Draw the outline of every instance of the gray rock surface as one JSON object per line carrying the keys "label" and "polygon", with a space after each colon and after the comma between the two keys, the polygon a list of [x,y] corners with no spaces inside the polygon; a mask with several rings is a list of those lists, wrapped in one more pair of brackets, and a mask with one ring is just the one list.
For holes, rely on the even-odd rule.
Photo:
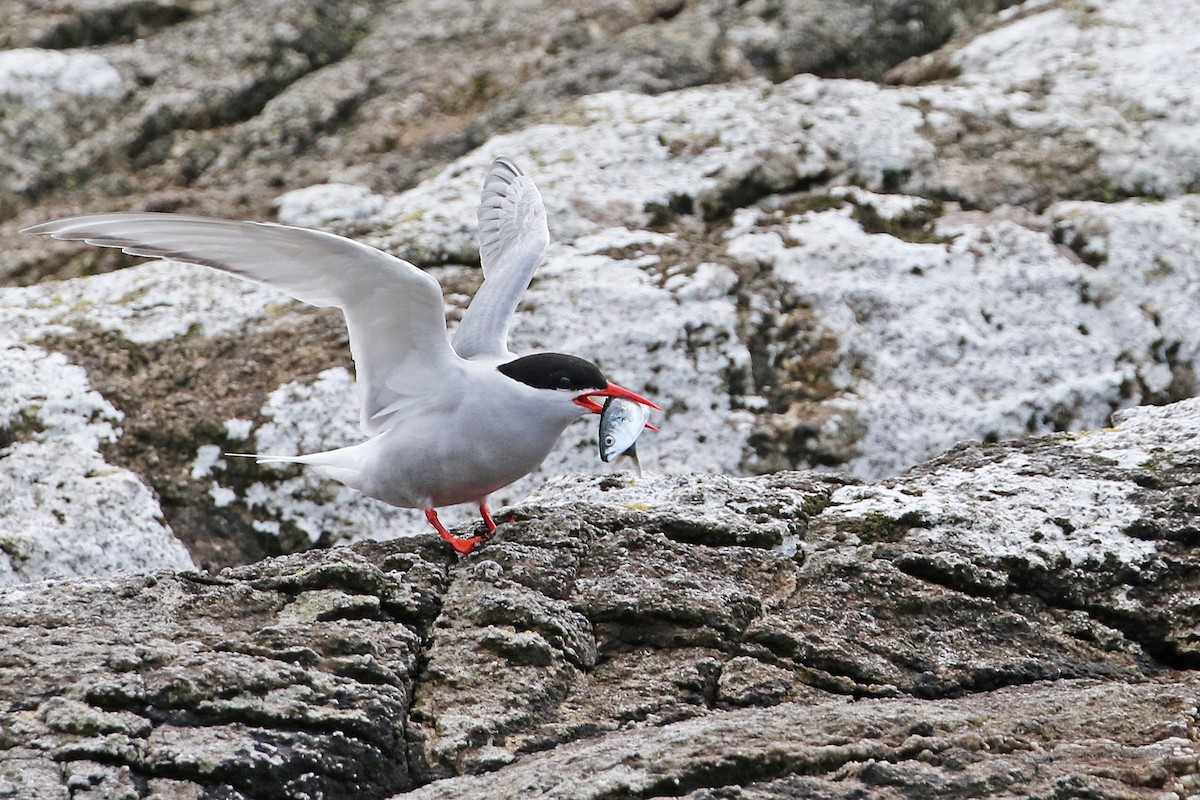
{"label": "gray rock surface", "polygon": [[[43,521],[0,531],[0,582],[106,572],[126,559],[135,568],[182,565],[177,537],[198,566],[215,568],[338,541],[407,535],[425,525],[417,516],[366,501],[311,474],[236,464],[220,451],[322,449],[357,440],[345,338],[337,320],[201,273],[138,266],[113,253],[14,235],[17,227],[69,212],[138,207],[279,220],[350,234],[433,269],[447,290],[452,324],[478,282],[474,228],[479,176],[498,152],[519,160],[543,188],[555,244],[514,325],[514,348],[576,351],[668,408],[662,434],[643,440],[649,467],[743,475],[826,465],[868,480],[893,475],[963,441],[1103,427],[1115,409],[1194,396],[1200,352],[1192,339],[1197,259],[1200,94],[1185,65],[1196,62],[1197,5],[1182,0],[1063,2],[651,2],[509,5],[187,2],[105,1],[13,7],[0,65],[0,272],[8,283],[42,283],[0,290],[0,443],[18,448],[23,459],[0,459],[0,482]],[[142,484],[120,518],[94,527],[109,560],[46,558],[96,503],[41,505],[46,475],[82,493],[98,471]],[[538,473],[493,498],[515,503],[551,475],[596,469],[592,426],[577,425]],[[120,269],[113,275],[60,284],[44,280]]]}
{"label": "gray rock surface", "polygon": [[504,510],[500,534],[479,552],[459,560],[432,535],[297,554],[223,571],[36,583],[0,589],[0,795],[32,799],[78,797],[380,798],[387,797],[970,797],[1082,796],[1108,798],[1188,797],[1197,783],[1197,615],[1194,495],[1200,400],[1126,413],[1113,430],[960,448],[897,479],[871,485],[807,472],[751,478],[659,474],[561,478],[523,504]]}
{"label": "gray rock surface", "polygon": [[[0,209],[6,219],[38,202],[42,210],[104,199],[111,205],[184,208],[229,216],[265,217],[279,191],[330,179],[366,181],[378,192],[405,188],[420,173],[462,154],[505,125],[559,111],[575,97],[614,88],[654,92],[760,74],[779,80],[801,72],[875,78],[909,56],[931,51],[963,27],[1008,4],[1002,0],[894,0],[872,3],[796,0],[735,3],[724,0],[623,0],[617,3],[535,2],[514,6],[432,0],[406,3],[105,0],[37,5],[10,0],[0,4],[0,17],[10,21],[0,36],[0,48],[75,52],[86,47],[107,63],[104,92],[50,91],[56,82],[0,66],[0,134],[7,143],[0,165]],[[0,272],[24,276],[92,268],[94,257],[64,270],[41,260],[8,262]]]}
{"label": "gray rock surface", "polygon": [[[249,2],[242,0],[0,1],[0,483],[0,798],[563,798],[1001,797],[1180,798],[1198,795],[1197,443],[1198,219],[1200,6],[1189,0],[879,0],[630,0],[615,3]],[[71,212],[145,208],[286,221],[350,234],[428,267],[445,286],[452,325],[478,283],[473,224],[480,175],[498,153],[516,157],[543,189],[555,242],[514,325],[514,348],[575,351],[667,407],[662,431],[639,442],[647,475],[596,474],[594,426],[575,425],[540,473],[496,496],[505,525],[487,548],[459,561],[411,517],[294,469],[276,471],[221,457],[224,450],[333,447],[357,436],[341,320],[208,271],[16,236],[17,228]]]}

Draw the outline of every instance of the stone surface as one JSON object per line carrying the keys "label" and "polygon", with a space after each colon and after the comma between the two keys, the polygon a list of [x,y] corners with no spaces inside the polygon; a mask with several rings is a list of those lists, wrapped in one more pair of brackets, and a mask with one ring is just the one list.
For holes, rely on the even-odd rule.
{"label": "stone surface", "polygon": [[[866,477],[893,474],[962,439],[993,440],[1029,433],[1103,426],[1113,411],[1130,402],[1164,402],[1195,394],[1198,350],[1190,334],[1197,253],[1200,249],[1200,205],[1194,195],[1158,203],[1128,201],[1112,204],[1074,202],[1055,204],[1039,219],[995,213],[937,213],[925,200],[859,192],[846,194],[846,205],[829,210],[740,211],[729,234],[729,254],[778,284],[778,307],[762,314],[759,335],[768,341],[775,370],[767,391],[783,414],[765,419],[757,454],[763,467],[780,468],[799,457],[839,465]],[[824,338],[837,338],[837,360],[825,378],[822,402],[813,407],[806,354]],[[904,227],[905,217],[931,220],[930,235],[919,237],[872,232],[888,226]],[[817,330],[794,330],[788,309],[802,309],[821,321]],[[870,222],[880,213],[894,222]]]}
{"label": "stone surface", "polygon": [[[344,335],[336,315],[303,310],[269,293],[179,266],[133,267],[119,254],[14,235],[19,226],[69,212],[135,207],[275,219],[348,233],[430,268],[445,286],[452,325],[478,284],[474,230],[479,178],[495,153],[511,155],[535,177],[547,202],[554,244],[513,327],[515,350],[558,349],[595,359],[615,380],[651,394],[667,408],[662,434],[644,436],[640,450],[650,470],[747,474],[823,465],[869,480],[896,474],[956,444],[1102,426],[1116,409],[1195,395],[1198,351],[1191,341],[1197,244],[1195,83],[1185,68],[1195,54],[1195,5],[1177,0],[1068,2],[644,2],[502,6],[282,3],[250,13],[244,2],[91,1],[11,8],[0,55],[0,272],[13,284],[119,269],[113,276],[0,290],[6,356],[0,442],[58,436],[39,398],[43,384],[96,398],[70,411],[73,427],[111,420],[97,443],[23,450],[34,476],[112,471],[140,481],[158,502],[120,518],[160,542],[145,552],[167,554],[173,532],[200,566],[218,567],[337,541],[407,535],[424,527],[420,516],[367,501],[311,474],[218,457],[220,451],[321,449],[357,440]],[[519,501],[551,475],[597,469],[593,425],[577,424],[539,472],[493,497],[496,504]],[[32,555],[60,533],[51,525],[4,533]],[[38,484],[0,467],[23,507],[34,507]],[[60,570],[30,558],[20,574],[32,578]],[[62,354],[31,371],[22,352]],[[465,525],[473,513],[449,509],[446,519]]]}
{"label": "stone surface", "polygon": [[[14,798],[60,798],[85,785],[99,797],[576,797],[998,796],[1185,797],[1197,775],[1196,665],[1195,444],[1200,437],[1200,400],[1125,412],[1112,430],[961,447],[898,478],[874,484],[796,471],[755,478],[663,475],[563,477],[501,515],[508,521],[484,548],[461,560],[431,535],[295,554],[225,571],[34,583],[0,589],[0,783]],[[1091,515],[1102,502],[1113,514]]]}
{"label": "stone surface", "polygon": [[[23,103],[25,83],[0,82],[0,130],[7,145],[0,166],[0,208],[6,217],[28,209],[30,202],[61,208],[88,198],[126,207],[148,205],[262,218],[279,191],[330,180],[372,183],[375,191],[395,191],[514,123],[559,112],[578,96],[616,88],[654,92],[763,74],[777,81],[799,73],[875,78],[909,56],[927,52],[1008,1],[891,0],[865,5],[852,0],[731,3],[725,1],[625,0],[615,3],[529,1],[514,7],[434,0],[411,3],[322,2],[251,4],[238,0],[99,0],[31,6],[19,0],[4,0],[0,16],[10,22],[0,34],[0,47],[45,53],[45,61],[61,58],[60,50],[95,49],[120,76],[117,96],[84,105],[70,92],[49,98],[53,115]],[[64,270],[38,257],[7,262],[0,272],[27,275]]]}
{"label": "stone surface", "polygon": [[271,294],[200,268],[162,265],[135,272],[99,276],[93,280],[50,284],[5,292],[0,311],[5,323],[0,364],[0,481],[6,501],[0,509],[0,584],[59,575],[106,575],[119,571],[193,567],[194,562],[165,519],[162,495],[156,496],[143,476],[163,472],[160,459],[143,461],[140,475],[105,458],[103,453],[120,441],[133,446],[143,421],[160,440],[172,438],[168,419],[131,420],[111,400],[124,401],[106,382],[98,393],[77,356],[71,360],[62,354],[66,340],[78,340],[81,348],[104,365],[105,381],[119,380],[121,373],[151,369],[153,360],[145,348],[163,340],[186,339],[189,331],[204,330],[217,335],[240,324],[239,314],[257,315],[274,299]]}

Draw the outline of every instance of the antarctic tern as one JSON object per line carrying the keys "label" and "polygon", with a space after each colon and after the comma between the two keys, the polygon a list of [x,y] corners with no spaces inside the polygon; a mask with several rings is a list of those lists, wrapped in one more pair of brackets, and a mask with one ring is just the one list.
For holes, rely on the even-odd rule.
{"label": "antarctic tern", "polygon": [[[70,217],[30,227],[22,232],[122,249],[126,254],[204,265],[277,289],[313,306],[339,307],[345,316],[356,375],[364,442],[329,451],[294,456],[255,454],[259,462],[301,463],[367,495],[395,506],[421,509],[439,534],[459,553],[467,553],[495,531],[487,496],[538,468],[570,421],[602,410],[595,397],[621,398],[661,411],[648,399],[608,381],[595,364],[575,356],[549,352],[518,357],[507,349],[509,322],[547,248],[549,238],[543,201],[534,183],[509,159],[497,158],[486,174],[478,214],[481,263],[485,279],[450,340],[441,289],[435,278],[401,259],[339,235],[291,226],[160,213],[108,213]],[[470,502],[476,504],[488,530],[485,536],[456,537],[438,520],[437,507]]]}

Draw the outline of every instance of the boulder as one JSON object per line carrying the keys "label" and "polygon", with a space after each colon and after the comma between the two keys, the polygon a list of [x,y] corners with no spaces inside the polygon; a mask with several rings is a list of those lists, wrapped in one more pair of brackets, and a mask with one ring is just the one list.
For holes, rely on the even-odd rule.
{"label": "boulder", "polygon": [[[1180,134],[1197,105],[1187,63],[1190,3],[1112,1],[1085,5],[1026,4],[1001,10],[974,4],[952,19],[934,4],[896,4],[885,16],[937,34],[938,50],[895,66],[884,84],[866,63],[804,73],[792,56],[809,4],[745,4],[737,8],[641,3],[594,12],[525,8],[547,27],[517,25],[495,8],[474,15],[430,7],[402,15],[390,6],[287,6],[268,31],[238,3],[81,6],[77,13],[106,44],[73,33],[68,16],[23,15],[1,74],[7,120],[55,120],[56,136],[84,136],[77,148],[44,137],[28,143],[74,154],[53,164],[31,153],[21,164],[40,180],[114,146],[133,161],[100,160],[73,173],[70,190],[16,190],[11,228],[65,211],[135,207],[239,215],[240,208],[356,236],[429,268],[443,281],[453,325],[479,281],[474,231],[479,179],[494,154],[513,156],[542,187],[555,244],[513,326],[514,349],[577,352],[667,407],[662,434],[642,440],[649,467],[746,474],[824,465],[870,480],[895,474],[963,441],[1102,427],[1115,409],[1193,396],[1199,355],[1190,340],[1197,229],[1193,141]],[[0,312],[12,354],[0,424],[13,444],[110,421],[78,465],[47,449],[54,470],[86,477],[95,454],[148,487],[161,511],[134,503],[135,529],[183,540],[197,565],[216,567],[357,537],[407,535],[424,523],[294,469],[256,468],[220,452],[290,452],[339,446],[357,440],[350,364],[338,319],[211,275],[162,266],[129,268],[125,256],[16,236],[2,267],[14,282],[127,267],[110,276],[1,291]],[[477,73],[481,95],[455,111],[420,88],[467,48],[477,60],[483,35],[549,36],[528,74]],[[748,71],[710,66],[674,82],[597,76],[574,82],[566,65],[598,65],[606,52],[630,70],[661,74],[633,56],[693,45],[714,24],[727,44],[720,59],[760,65]],[[576,425],[541,471],[494,498],[515,503],[552,474],[595,469],[593,429]],[[452,116],[466,138],[444,153],[393,132],[392,146],[373,145],[384,119],[436,127]],[[73,423],[46,422],[44,382],[64,381],[105,408],[77,404]],[[27,579],[55,573],[36,565],[41,533],[6,532]],[[86,82],[69,79],[77,60],[96,57],[117,65]],[[384,180],[395,151],[421,154],[408,177]],[[839,10],[821,24],[841,24],[858,31],[868,18]],[[185,67],[149,81],[166,53],[180,54]],[[31,53],[59,41],[83,46],[38,60]],[[9,477],[25,508],[36,505],[27,479]],[[250,103],[231,120],[196,121],[227,113],[236,95]],[[40,352],[59,354],[33,372],[21,365]],[[403,87],[406,113],[385,113]],[[102,112],[105,126],[69,117]]]}
{"label": "boulder", "polygon": [[1122,413],[1114,429],[958,448],[898,478],[872,484],[815,473],[788,472],[753,478],[668,474],[561,477],[510,509],[495,539],[461,559],[432,534],[307,552],[225,570],[39,582],[0,589],[0,790],[20,798],[101,797],[686,797],[901,796],[933,791],[940,797],[1078,795],[1158,798],[1191,793],[1197,767],[1196,668],[1195,443],[1200,435],[1200,400]]}

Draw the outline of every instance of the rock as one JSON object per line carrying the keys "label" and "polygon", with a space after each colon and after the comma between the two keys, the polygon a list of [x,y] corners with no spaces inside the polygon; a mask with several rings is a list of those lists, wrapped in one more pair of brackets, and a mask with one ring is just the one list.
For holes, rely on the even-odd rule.
{"label": "rock", "polygon": [[[865,6],[856,2],[771,2],[734,5],[724,1],[626,0],[620,3],[536,2],[513,8],[436,0],[406,3],[199,3],[182,0],[95,0],[45,8],[4,0],[0,15],[11,23],[0,34],[0,47],[43,50],[42,65],[65,59],[102,59],[120,76],[118,97],[80,104],[74,84],[36,115],[0,100],[0,132],[8,155],[0,164],[0,209],[5,219],[44,203],[23,222],[102,202],[121,208],[189,209],[224,216],[266,217],[279,192],[320,182],[371,183],[372,191],[394,193],[474,148],[494,133],[558,111],[580,96],[610,89],[657,92],[760,74],[779,80],[801,73],[874,77],[910,56],[927,52],[1006,3],[1001,0],[950,3],[943,0],[897,0]],[[31,257],[6,258],[0,273],[25,279],[113,268],[113,256],[66,266],[37,247]],[[877,33],[864,47],[864,30]]]}
{"label": "rock", "polygon": [[[1197,793],[1196,443],[1200,434],[1194,338],[1198,200],[1196,5],[1182,0],[974,3],[630,0],[622,3],[272,3],[100,0],[37,7],[0,0],[0,275],[0,612],[0,797],[692,797],[1010,796],[1183,797]],[[513,326],[513,349],[575,351],[667,408],[661,431],[639,441],[647,474],[596,471],[594,425],[575,426],[541,472],[497,495],[501,533],[480,552],[458,560],[412,514],[368,501],[297,469],[261,468],[222,452],[316,450],[358,437],[344,329],[338,317],[207,271],[11,235],[22,226],[72,212],[132,208],[280,220],[349,234],[428,267],[445,287],[452,325],[478,284],[474,209],[485,165],[500,152],[515,158],[542,187],[555,242]]]}
{"label": "rock", "polygon": [[[1188,787],[1175,770],[1195,758],[1183,739],[1163,734],[1191,724],[1188,694],[1195,687],[1125,686],[1116,691],[1084,682],[1072,688],[1070,699],[1044,687],[994,693],[983,702],[944,701],[928,704],[923,714],[913,717],[901,702],[881,700],[781,706],[716,714],[651,729],[636,729],[530,756],[519,766],[487,774],[440,781],[396,798],[463,798],[536,794],[548,798],[598,798],[614,796],[744,798],[896,796],[934,791],[944,797],[974,797],[1073,791],[1100,797],[1157,797],[1163,787]],[[1065,701],[1086,708],[1084,719],[1067,721],[1049,711]],[[1098,731],[1115,740],[1104,747],[1104,767],[1087,763]],[[1172,721],[1164,724],[1164,710]]]}
{"label": "rock", "polygon": [[10,340],[1,339],[3,356],[0,366],[0,495],[6,499],[0,507],[0,585],[58,575],[86,575],[191,568],[193,560],[165,524],[156,498],[133,472],[107,464],[99,452],[102,443],[115,441],[123,415],[88,385],[85,371],[59,354]]}
{"label": "rock", "polygon": [[[951,91],[989,87],[1006,100],[959,116],[957,123],[930,125],[943,157],[913,183],[926,187],[941,186],[954,198],[973,205],[993,206],[1001,202],[1043,206],[1053,199],[1114,199],[1131,195],[1170,196],[1195,190],[1200,160],[1188,131],[1194,127],[1198,87],[1175,68],[1182,60],[1194,58],[1200,44],[1180,32],[1180,23],[1195,21],[1196,6],[1176,0],[1146,5],[1126,0],[1106,0],[1079,5],[1024,3],[1002,12],[990,31],[952,41],[943,49],[897,67],[888,77],[897,83],[921,83],[953,76]],[[1002,124],[978,124],[982,115]]]}
{"label": "rock", "polygon": [[0,95],[24,105],[42,108],[50,105],[54,99],[76,99],[98,97],[113,100],[121,93],[121,75],[100,56],[88,53],[74,54],[28,48],[0,51]]}
{"label": "rock", "polygon": [[[54,576],[190,568],[194,562],[173,532],[162,508],[163,493],[152,493],[145,478],[104,456],[117,443],[141,451],[146,433],[162,446],[176,436],[165,414],[152,419],[131,419],[109,401],[148,403],[147,393],[116,391],[124,375],[156,370],[147,348],[163,341],[187,340],[189,331],[203,329],[217,335],[238,325],[239,315],[261,313],[274,297],[238,280],[229,292],[230,279],[201,268],[162,266],[65,284],[49,284],[5,293],[3,357],[0,367],[3,402],[0,406],[0,478],[7,501],[0,510],[3,523],[0,583]],[[157,454],[144,455],[138,466],[142,476],[158,475],[160,488],[174,478]],[[74,351],[74,361],[98,365],[93,380],[103,377],[103,395],[95,390],[86,370],[63,355],[63,349]],[[161,291],[152,287],[161,279]]]}
{"label": "rock", "polygon": [[[1160,204],[1132,201],[1110,204],[1076,202],[1053,205],[1041,220],[1014,220],[1000,214],[941,213],[919,198],[909,198],[910,210],[890,212],[891,222],[873,222],[876,204],[898,199],[854,192],[843,207],[825,210],[739,212],[729,236],[729,253],[777,285],[774,307],[763,308],[757,320],[758,358],[767,361],[763,388],[782,415],[762,418],[756,441],[760,469],[777,469],[799,461],[838,464],[865,478],[892,474],[965,438],[992,441],[1032,432],[1100,427],[1113,411],[1130,402],[1164,402],[1196,393],[1197,350],[1189,341],[1191,261],[1185,254],[1197,248],[1197,201],[1192,195]],[[814,382],[812,351],[832,347],[837,353]],[[800,313],[820,322],[796,322]]]}
{"label": "rock", "polygon": [[[1058,2],[628,2],[604,4],[273,3],[95,0],[45,7],[0,0],[0,235],[0,331],[0,797],[513,797],[1190,796],[1196,789],[1196,445],[1200,430],[1194,337],[1198,196],[1195,6],[1182,0]],[[13,236],[19,227],[71,212],[132,208],[280,220],[349,234],[428,267],[445,287],[452,325],[479,282],[474,223],[480,175],[497,153],[513,156],[542,187],[555,242],[513,326],[514,349],[575,351],[667,408],[661,431],[639,441],[647,473],[596,472],[594,425],[575,426],[539,473],[495,496],[502,532],[480,552],[458,561],[410,513],[371,502],[298,469],[261,468],[222,452],[318,450],[358,437],[344,329],[339,318],[209,271]],[[849,474],[792,472],[815,464]]]}
{"label": "rock", "polygon": [[[668,408],[662,434],[642,439],[648,467],[746,474],[823,465],[869,479],[893,475],[967,439],[982,441],[1102,426],[1115,409],[1194,395],[1198,352],[1189,342],[1197,210],[1190,171],[1195,143],[1180,134],[1196,107],[1191,76],[1166,64],[1188,64],[1190,4],[1111,0],[1082,6],[1055,4],[956,4],[956,16],[938,3],[828,5],[818,26],[811,3],[694,4],[631,3],[598,10],[534,4],[517,23],[501,9],[292,5],[276,14],[241,15],[239,5],[86,4],[72,17],[32,11],[11,34],[18,62],[49,41],[90,44],[69,22],[86,20],[105,47],[45,59],[45,75],[91,54],[113,65],[126,89],[88,98],[39,88],[36,128],[17,124],[33,111],[17,92],[6,102],[22,173],[14,188],[12,227],[64,211],[133,206],[267,217],[344,232],[432,268],[446,288],[453,325],[479,281],[474,230],[479,178],[495,153],[510,154],[535,177],[546,200],[555,243],[513,327],[513,348],[576,351]],[[347,539],[406,535],[425,526],[417,515],[380,506],[308,473],[214,457],[215,451],[290,451],[340,446],[358,439],[349,389],[351,369],[337,316],[298,310],[275,295],[157,266],[103,280],[5,291],[4,328],[19,346],[64,354],[123,421],[99,446],[106,464],[134,475],[158,497],[163,519],[201,566],[217,567]],[[127,267],[129,259],[20,236],[0,257],[14,282]],[[595,468],[592,426],[577,425],[539,473],[495,496],[498,504],[523,498],[549,475]],[[945,42],[936,52],[894,68],[889,84],[818,76],[878,76],[884,62]],[[502,38],[521,58],[498,71],[483,44]],[[867,26],[875,35],[853,64],[836,55]],[[25,400],[2,424],[20,429]],[[453,525],[474,520],[467,509],[446,515]],[[184,65],[158,76],[168,55]],[[14,396],[37,395],[36,379]]]}
{"label": "rock", "polygon": [[33,583],[0,591],[0,787],[28,800],[63,797],[75,785],[108,797],[154,784],[164,796],[289,797],[726,796],[756,798],[929,790],[951,798],[1069,791],[1103,797],[1185,796],[1197,770],[1195,553],[1194,444],[1200,436],[1200,400],[1122,413],[1115,429],[989,445],[965,445],[898,478],[870,485],[808,472],[746,478],[648,473],[638,480],[582,475],[561,479],[510,510],[495,540],[460,560],[432,534],[273,558],[225,571]]}
{"label": "rock", "polygon": [[53,439],[16,443],[8,447],[0,477],[0,493],[6,499],[0,514],[0,586],[53,576],[110,574],[194,567],[188,551],[165,524],[156,498],[134,474],[108,465],[94,449],[82,447],[68,439]]}

